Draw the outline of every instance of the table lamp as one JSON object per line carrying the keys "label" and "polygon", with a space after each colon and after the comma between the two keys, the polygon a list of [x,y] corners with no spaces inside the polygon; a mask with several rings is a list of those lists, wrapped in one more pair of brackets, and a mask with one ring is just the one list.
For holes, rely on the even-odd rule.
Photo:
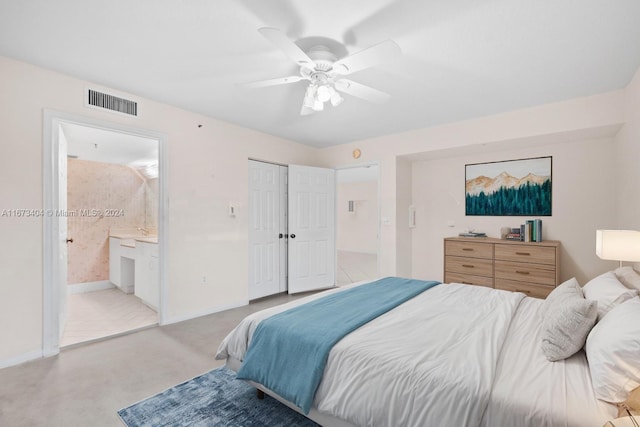
{"label": "table lamp", "polygon": [[618,260],[621,267],[623,261],[634,262],[640,262],[640,231],[626,230],[596,230],[596,253],[599,258],[607,260]]}

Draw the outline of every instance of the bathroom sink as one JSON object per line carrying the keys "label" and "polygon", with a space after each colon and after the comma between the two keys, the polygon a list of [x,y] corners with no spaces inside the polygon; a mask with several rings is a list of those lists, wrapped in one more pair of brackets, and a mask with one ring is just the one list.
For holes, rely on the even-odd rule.
{"label": "bathroom sink", "polygon": [[143,237],[138,237],[134,240],[136,240],[140,242],[153,243],[158,243],[158,237],[156,236],[145,236]]}
{"label": "bathroom sink", "polygon": [[120,239],[120,246],[135,248],[135,239],[131,238],[126,238],[128,239]]}

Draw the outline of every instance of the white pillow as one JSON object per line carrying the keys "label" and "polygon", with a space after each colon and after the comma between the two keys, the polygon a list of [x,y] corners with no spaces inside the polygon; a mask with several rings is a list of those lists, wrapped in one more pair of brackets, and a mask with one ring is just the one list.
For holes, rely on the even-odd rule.
{"label": "white pillow", "polygon": [[588,334],[596,321],[597,313],[597,302],[585,299],[582,295],[582,291],[576,279],[572,278],[554,289],[545,301],[546,311],[542,324],[542,352],[549,361],[556,361],[565,359],[573,355],[583,347]]}
{"label": "white pillow", "polygon": [[599,321],[614,307],[638,295],[637,291],[628,288],[622,283],[618,279],[613,271],[610,271],[596,277],[587,283],[582,289],[585,298],[591,300],[597,301],[598,305],[598,316],[597,321]]}
{"label": "white pillow", "polygon": [[615,270],[615,274],[618,280],[624,284],[627,288],[634,289],[640,291],[640,274],[633,269],[633,268],[629,266],[624,266],[626,267],[621,267]]}
{"label": "white pillow", "polygon": [[597,398],[606,402],[617,403],[625,401],[628,396],[629,392],[640,385],[640,298],[635,297],[612,309],[592,330],[588,337],[586,345],[586,353],[589,364],[593,386]]}
{"label": "white pillow", "polygon": [[550,307],[552,307],[557,301],[562,300],[570,296],[576,296],[583,297],[583,293],[582,289],[579,284],[575,278],[571,278],[555,288],[553,290],[547,297],[544,301],[544,305],[541,313],[545,316]]}

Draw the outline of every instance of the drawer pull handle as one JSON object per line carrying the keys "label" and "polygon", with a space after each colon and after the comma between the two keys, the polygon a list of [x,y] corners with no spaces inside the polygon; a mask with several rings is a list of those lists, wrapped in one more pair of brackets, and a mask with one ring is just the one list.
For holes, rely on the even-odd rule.
{"label": "drawer pull handle", "polygon": [[464,284],[471,285],[472,283],[471,282],[467,282],[463,281],[462,283]]}
{"label": "drawer pull handle", "polygon": [[463,264],[462,266],[466,268],[474,268],[474,265]]}
{"label": "drawer pull handle", "polygon": [[463,251],[472,251],[475,249],[471,248],[462,248]]}
{"label": "drawer pull handle", "polygon": [[531,273],[528,271],[520,271],[516,270],[516,273],[519,274],[525,275],[529,275]]}
{"label": "drawer pull handle", "polygon": [[527,295],[531,293],[529,292],[531,291],[525,290],[516,289],[516,292],[519,292],[527,294]]}
{"label": "drawer pull handle", "polygon": [[530,253],[526,252],[516,252],[516,255],[526,256],[530,256]]}

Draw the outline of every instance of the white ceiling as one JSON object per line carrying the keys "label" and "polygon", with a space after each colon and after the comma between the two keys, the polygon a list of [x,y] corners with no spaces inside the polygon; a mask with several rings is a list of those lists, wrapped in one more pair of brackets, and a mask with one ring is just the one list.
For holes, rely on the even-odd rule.
{"label": "white ceiling", "polygon": [[64,123],[60,126],[67,142],[67,151],[68,155],[78,159],[108,163],[112,163],[130,166],[134,168],[142,168],[158,164],[158,141],[153,139],[91,127]]}
{"label": "white ceiling", "polygon": [[[12,57],[110,87],[313,146],[327,146],[619,89],[626,86],[640,65],[640,0],[540,0],[527,2],[508,0],[352,0],[296,1],[276,0],[99,0],[0,0],[0,55]],[[404,52],[400,60],[351,74],[349,78],[393,95],[390,101],[380,106],[346,95],[344,104],[310,116],[299,116],[306,83],[302,82],[258,89],[243,89],[237,84],[298,74],[297,66],[256,31],[265,26],[279,28],[304,49],[322,41],[341,58],[389,38],[395,41]]]}

